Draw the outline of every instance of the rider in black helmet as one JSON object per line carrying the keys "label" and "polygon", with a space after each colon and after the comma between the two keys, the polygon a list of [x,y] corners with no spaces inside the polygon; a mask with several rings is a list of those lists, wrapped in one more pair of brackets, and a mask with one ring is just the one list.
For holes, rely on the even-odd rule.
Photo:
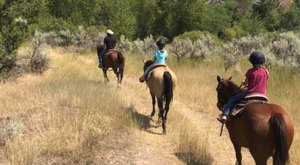
{"label": "rider in black helmet", "polygon": [[263,65],[265,62],[265,57],[263,53],[256,51],[252,53],[251,54],[249,58],[249,62],[250,61],[252,65]]}
{"label": "rider in black helmet", "polygon": [[144,72],[144,73],[139,79],[140,82],[144,82],[145,80],[145,78],[150,71],[155,67],[153,66],[162,66],[166,67],[165,60],[168,55],[167,51],[165,50],[164,49],[166,43],[165,42],[163,39],[161,39],[157,41],[156,44],[158,48],[159,49],[155,51],[154,56],[153,64],[148,67],[147,68]]}
{"label": "rider in black helmet", "polygon": [[266,96],[267,88],[267,81],[269,77],[269,73],[268,71],[263,65],[265,62],[265,57],[263,53],[256,51],[250,54],[249,60],[253,67],[249,69],[245,75],[245,79],[242,83],[246,88],[247,86],[247,90],[236,94],[230,98],[228,102],[222,110],[222,114],[217,118],[219,121],[223,123],[227,121],[228,116],[230,115],[231,111],[235,104],[247,96],[252,95]]}

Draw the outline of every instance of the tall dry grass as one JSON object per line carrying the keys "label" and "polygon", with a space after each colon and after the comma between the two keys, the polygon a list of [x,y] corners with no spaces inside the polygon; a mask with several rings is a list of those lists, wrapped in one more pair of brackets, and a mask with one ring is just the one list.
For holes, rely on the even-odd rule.
{"label": "tall dry grass", "polygon": [[[8,122],[15,134],[6,139],[5,145],[0,148],[0,162],[4,162],[10,164],[44,164],[50,163],[67,164],[90,163],[97,160],[100,153],[115,143],[113,139],[120,134],[126,134],[130,122],[126,115],[124,108],[122,99],[114,92],[115,88],[105,85],[98,80],[99,71],[92,57],[81,55],[61,52],[51,54],[51,69],[42,76],[28,75],[16,81],[16,83],[10,83],[6,85],[1,85],[0,102],[0,116],[8,116],[15,119]],[[20,129],[16,132],[16,128]]]}
{"label": "tall dry grass", "polygon": [[[119,144],[113,139],[117,136],[128,134],[128,126],[135,126],[127,115],[128,108],[119,92],[114,85],[103,84],[99,79],[100,74],[97,68],[95,53],[91,54],[72,54],[56,50],[51,56],[51,69],[41,76],[28,75],[13,83],[9,83],[0,86],[0,116],[7,116],[11,118],[6,124],[12,132],[4,146],[0,148],[0,163],[9,164],[39,164],[45,163],[71,164],[86,163],[97,161],[100,155],[107,149]],[[178,85],[175,92],[175,99],[185,104],[181,108],[186,108],[213,116],[219,114],[216,105],[216,93],[215,89],[217,84],[216,78],[217,74],[226,77],[233,76],[233,80],[237,82],[241,81],[249,65],[247,61],[241,61],[225,73],[223,60],[216,58],[209,58],[202,62],[192,61],[183,59],[180,64],[176,64],[176,59],[170,56],[167,61],[168,65],[173,69],[178,78]],[[175,154],[187,163],[206,164],[211,164],[213,156],[207,150],[207,143],[210,136],[205,128],[201,128],[178,112],[171,110],[168,121],[168,139],[172,140],[177,146]],[[284,108],[292,119],[295,129],[295,138],[290,152],[291,164],[297,164],[300,160],[300,142],[299,138],[300,116],[298,111],[300,92],[299,77],[288,71],[274,68],[270,69],[271,77],[269,81],[268,94],[271,101],[280,105]],[[123,85],[126,84],[126,78],[133,78],[137,81],[142,72],[142,63],[139,55],[125,54],[127,58]],[[138,93],[139,87],[134,87],[135,92],[142,97],[149,97],[149,108],[151,104],[150,95]],[[121,143],[131,143],[126,139]]]}

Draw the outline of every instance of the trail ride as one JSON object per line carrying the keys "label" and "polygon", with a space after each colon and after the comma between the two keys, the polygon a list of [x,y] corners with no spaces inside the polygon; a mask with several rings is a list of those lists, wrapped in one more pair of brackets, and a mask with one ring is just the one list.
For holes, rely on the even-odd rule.
{"label": "trail ride", "polygon": [[300,0],[282,0],[235,1],[217,0],[91,0],[87,1],[69,0],[36,0],[18,1],[0,0],[0,165],[80,164],[121,165],[127,164],[140,165],[243,165],[298,165],[300,161],[300,21]]}

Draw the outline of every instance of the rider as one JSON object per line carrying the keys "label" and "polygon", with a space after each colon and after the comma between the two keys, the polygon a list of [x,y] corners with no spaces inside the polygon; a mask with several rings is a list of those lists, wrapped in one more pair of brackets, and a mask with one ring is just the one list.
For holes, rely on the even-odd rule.
{"label": "rider", "polygon": [[101,52],[100,53],[99,64],[99,68],[102,68],[103,66],[104,59],[104,55],[110,50],[115,48],[117,42],[115,37],[113,36],[114,32],[112,30],[108,29],[107,31],[107,35],[104,39],[104,43],[105,49]]}
{"label": "rider", "polygon": [[255,51],[257,52],[254,52],[250,55],[249,60],[253,66],[253,67],[249,69],[245,75],[246,77],[242,84],[243,85],[247,87],[247,89],[245,92],[241,92],[231,97],[228,102],[223,109],[223,113],[216,118],[221,122],[223,123],[227,121],[228,116],[236,103],[244,98],[248,95],[253,94],[259,94],[265,96],[266,94],[267,85],[267,81],[269,77],[269,73],[268,71],[263,65],[265,62],[265,57],[263,53],[259,52]]}
{"label": "rider", "polygon": [[159,39],[161,40],[158,40],[156,44],[158,48],[154,53],[154,60],[153,64],[146,68],[146,71],[145,69],[144,73],[139,79],[140,82],[144,82],[145,80],[145,78],[149,72],[153,69],[153,67],[158,65],[165,66],[166,66],[165,61],[165,60],[168,55],[167,51],[165,50],[164,49],[165,45],[165,41],[163,39]]}

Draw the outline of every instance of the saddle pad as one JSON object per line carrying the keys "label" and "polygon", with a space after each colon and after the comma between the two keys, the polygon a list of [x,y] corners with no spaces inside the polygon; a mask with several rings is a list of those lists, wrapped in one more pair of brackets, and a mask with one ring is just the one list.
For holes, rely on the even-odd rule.
{"label": "saddle pad", "polygon": [[245,97],[245,99],[250,99],[253,100],[251,99],[257,100],[261,100],[268,101],[268,98],[264,95],[257,93],[252,93],[254,94],[250,94]]}
{"label": "saddle pad", "polygon": [[[243,112],[246,105],[253,103],[259,103],[263,104],[267,102],[267,100],[261,99],[253,99],[245,98],[245,99],[240,102],[241,103],[236,104],[232,110],[231,115],[234,116],[235,116],[242,113]],[[255,98],[257,98],[256,96]]]}

